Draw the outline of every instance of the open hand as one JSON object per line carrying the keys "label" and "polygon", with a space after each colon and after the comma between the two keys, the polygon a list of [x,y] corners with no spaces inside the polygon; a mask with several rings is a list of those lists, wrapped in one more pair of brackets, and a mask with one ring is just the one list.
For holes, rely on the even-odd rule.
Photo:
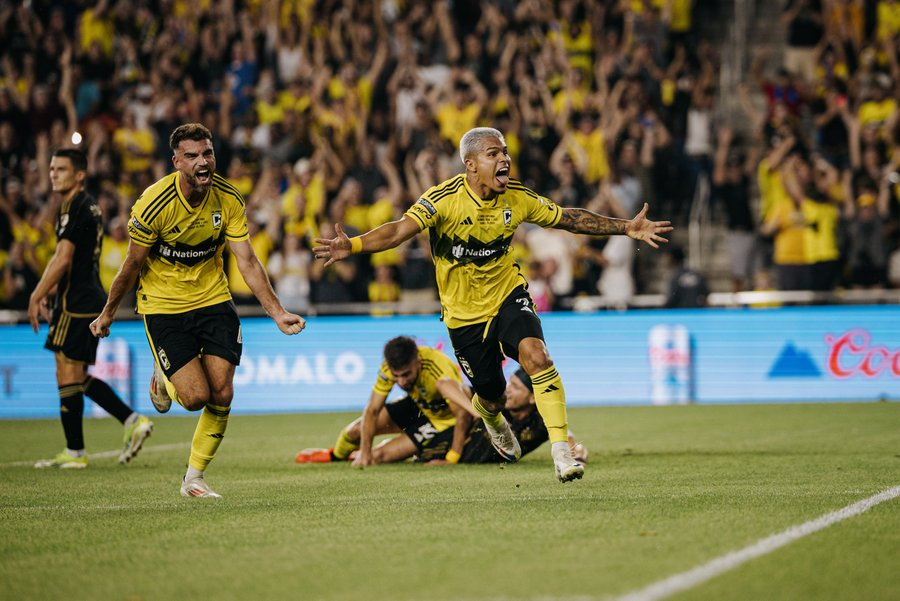
{"label": "open hand", "polygon": [[670,221],[661,221],[657,222],[646,219],[646,215],[649,208],[648,204],[644,203],[643,208],[635,217],[631,219],[626,227],[625,232],[631,238],[639,241],[643,241],[654,248],[659,248],[658,243],[665,243],[669,240],[658,235],[674,230]]}
{"label": "open hand", "polygon": [[348,258],[351,253],[351,244],[349,238],[344,232],[340,224],[336,223],[335,228],[336,237],[330,239],[316,238],[314,242],[318,245],[313,247],[313,252],[316,258],[328,259],[324,266],[327,267],[333,263]]}

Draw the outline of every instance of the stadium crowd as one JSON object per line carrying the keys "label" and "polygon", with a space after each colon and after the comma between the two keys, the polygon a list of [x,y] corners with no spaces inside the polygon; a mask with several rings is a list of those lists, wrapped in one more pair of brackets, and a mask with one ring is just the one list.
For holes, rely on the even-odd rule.
{"label": "stadium crowd", "polygon": [[[311,239],[331,237],[337,222],[351,235],[400,216],[426,189],[463,170],[456,151],[462,133],[479,124],[503,130],[513,159],[513,178],[559,203],[628,219],[647,201],[657,215],[685,225],[699,178],[710,179],[712,213],[728,229],[734,290],[900,286],[900,159],[897,108],[900,1],[788,0],[781,16],[788,34],[783,61],[774,65],[765,51],[754,55],[750,81],[738,90],[719,90],[719,50],[698,35],[697,10],[714,13],[716,3],[685,0],[475,0],[446,2],[327,0],[160,0],[72,2],[0,2],[0,269],[0,307],[22,310],[54,248],[48,169],[51,149],[79,144],[89,155],[89,190],[99,198],[107,227],[101,259],[102,281],[108,287],[125,254],[129,208],[146,187],[172,169],[168,135],[183,122],[203,122],[213,133],[219,169],[245,196],[253,246],[288,310],[305,311],[311,303],[437,300],[428,241],[424,234],[395,251],[354,258],[326,268],[309,253]],[[540,308],[549,309],[578,294],[601,294],[625,307],[654,267],[629,238],[591,239],[553,230],[520,228],[514,251]],[[228,278],[237,303],[254,300],[233,264]],[[722,94],[739,94],[745,114],[725,115],[717,108]]]}

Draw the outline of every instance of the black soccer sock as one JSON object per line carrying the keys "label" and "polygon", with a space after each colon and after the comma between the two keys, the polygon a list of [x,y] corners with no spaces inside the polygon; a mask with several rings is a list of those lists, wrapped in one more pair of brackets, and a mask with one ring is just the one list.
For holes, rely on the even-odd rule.
{"label": "black soccer sock", "polygon": [[60,400],[60,416],[68,449],[75,451],[84,450],[83,426],[82,422],[84,407],[82,384],[68,384],[58,387]]}
{"label": "black soccer sock", "polygon": [[131,408],[127,406],[110,386],[102,380],[89,376],[83,382],[83,389],[85,394],[98,405],[119,421],[124,424],[126,420],[133,412]]}

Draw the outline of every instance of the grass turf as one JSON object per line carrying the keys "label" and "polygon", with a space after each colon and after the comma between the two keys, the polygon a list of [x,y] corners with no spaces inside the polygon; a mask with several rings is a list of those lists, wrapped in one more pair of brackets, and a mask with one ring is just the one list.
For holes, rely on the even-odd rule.
{"label": "grass turf", "polygon": [[[512,466],[385,466],[359,471],[344,465],[295,465],[292,456],[304,446],[328,446],[352,414],[235,416],[207,479],[224,500],[182,499],[177,492],[196,418],[156,417],[156,432],[130,466],[119,466],[113,456],[94,458],[88,470],[40,471],[30,467],[35,459],[53,456],[62,446],[61,426],[51,421],[0,421],[0,599],[85,599],[162,600],[175,598],[405,600],[602,599],[624,594],[900,484],[899,405],[894,403],[614,408],[570,408],[571,426],[592,451],[585,479],[565,485],[555,482],[547,446]],[[896,599],[900,588],[900,499],[894,499],[673,597],[677,599]],[[85,421],[89,452],[117,448],[122,428],[110,419]]]}

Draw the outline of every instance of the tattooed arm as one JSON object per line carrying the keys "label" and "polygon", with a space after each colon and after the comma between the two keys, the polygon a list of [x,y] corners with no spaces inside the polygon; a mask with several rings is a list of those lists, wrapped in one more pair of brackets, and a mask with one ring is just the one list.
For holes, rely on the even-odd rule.
{"label": "tattooed arm", "polygon": [[669,221],[662,221],[656,222],[645,219],[649,206],[645,203],[641,211],[631,220],[620,219],[604,216],[581,208],[563,208],[560,220],[554,227],[575,233],[593,235],[608,235],[625,234],[636,240],[642,240],[654,248],[658,248],[658,242],[669,242],[659,235],[673,230]]}

